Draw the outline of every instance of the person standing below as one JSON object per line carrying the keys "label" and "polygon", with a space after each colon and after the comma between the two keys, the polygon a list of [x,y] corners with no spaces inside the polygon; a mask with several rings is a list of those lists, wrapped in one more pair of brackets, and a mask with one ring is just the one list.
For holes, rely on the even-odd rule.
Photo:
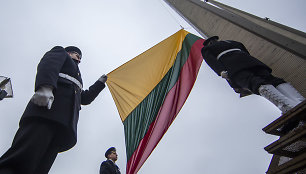
{"label": "person standing below", "polygon": [[230,40],[218,41],[219,37],[217,36],[213,36],[204,41],[202,51],[201,49],[202,55],[205,61],[214,71],[217,74],[228,81],[229,85],[238,93],[242,96],[248,95],[253,93],[254,94],[260,95],[267,99],[280,109],[284,113],[285,113],[306,99],[291,85],[280,78],[271,75],[272,69],[257,59],[251,56],[243,44],[239,42]]}
{"label": "person standing below", "polygon": [[115,147],[111,147],[105,152],[105,156],[107,159],[107,160],[102,162],[100,168],[100,174],[121,174],[120,171],[119,167],[117,166],[115,162],[117,161],[118,157],[117,152],[116,154],[116,149]]}
{"label": "person standing below", "polygon": [[81,74],[78,66],[82,57],[82,53],[80,49],[74,46],[64,48],[60,46],[56,46],[45,54],[38,65],[35,84],[35,93],[28,104],[23,114],[19,123],[19,128],[14,138],[12,145],[4,155],[0,159],[0,174],[47,174],[55,160],[58,153],[68,150],[76,144],[77,140],[77,122],[78,124],[80,106],[90,104],[105,87],[105,83],[107,79],[107,75],[103,75],[87,90],[83,90]]}

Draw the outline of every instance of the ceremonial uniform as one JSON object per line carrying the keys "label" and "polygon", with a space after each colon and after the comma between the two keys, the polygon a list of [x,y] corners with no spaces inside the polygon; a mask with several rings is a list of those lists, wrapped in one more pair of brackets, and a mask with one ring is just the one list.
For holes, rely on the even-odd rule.
{"label": "ceremonial uniform", "polygon": [[80,71],[76,62],[72,59],[64,48],[60,46],[56,46],[46,53],[38,64],[35,85],[35,91],[44,86],[50,86],[53,90],[54,100],[50,110],[46,107],[39,106],[30,101],[27,106],[23,114],[19,124],[19,128],[15,136],[12,146],[0,159],[0,174],[5,174],[1,171],[11,171],[15,174],[42,174],[48,172],[56,157],[57,153],[68,150],[76,144],[77,140],[77,125],[79,117],[79,111],[82,105],[90,104],[104,88],[105,84],[98,80],[87,90],[82,90],[82,80]]}
{"label": "ceremonial uniform", "polygon": [[281,79],[271,75],[272,70],[266,65],[257,59],[251,56],[243,44],[239,42],[230,40],[225,41],[218,41],[203,48],[202,53],[204,59],[207,64],[220,76],[222,71],[227,71],[229,79],[227,79],[232,88],[236,89],[235,92],[239,91],[238,89],[248,89],[254,93],[258,95],[258,88],[263,84],[272,84],[276,86],[280,84],[285,82]]}
{"label": "ceremonial uniform", "polygon": [[287,83],[282,79],[271,75],[272,69],[257,59],[251,56],[243,44],[239,42],[230,40],[218,41],[218,36],[213,36],[204,41],[202,50],[202,55],[206,63],[221,77],[226,79],[232,88],[243,97],[252,93],[263,96],[274,104],[284,113],[291,109],[305,99],[294,87]]}

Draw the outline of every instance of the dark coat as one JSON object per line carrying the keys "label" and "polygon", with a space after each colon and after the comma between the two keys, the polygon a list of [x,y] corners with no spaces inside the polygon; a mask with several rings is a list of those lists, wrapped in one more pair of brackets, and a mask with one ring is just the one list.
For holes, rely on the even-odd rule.
{"label": "dark coat", "polygon": [[77,126],[79,115],[80,105],[86,105],[91,103],[104,88],[105,84],[97,80],[93,85],[89,87],[89,90],[82,90],[70,81],[59,77],[59,73],[65,73],[77,79],[82,83],[81,75],[78,66],[68,54],[63,47],[56,46],[45,54],[38,65],[35,84],[35,91],[37,91],[40,86],[45,85],[53,86],[54,101],[50,110],[45,107],[41,107],[35,104],[30,101],[27,106],[21,118],[20,125],[24,124],[33,119],[42,119],[56,122],[60,124],[59,134],[57,137],[60,143],[60,151],[64,151],[67,150],[75,145],[77,140]]}
{"label": "dark coat", "polygon": [[[229,79],[227,80],[229,84],[237,93],[241,93],[243,95],[247,95],[252,94],[248,90],[242,89],[241,90],[240,86],[233,82],[231,79],[234,75],[244,70],[248,70],[250,71],[261,68],[262,69],[267,69],[270,73],[272,71],[269,67],[257,59],[251,56],[248,51],[242,43],[235,41],[229,40],[224,41],[218,41],[212,44],[206,46],[202,48],[202,55],[205,61],[214,71],[214,72],[220,76],[222,71],[227,71],[228,73]],[[217,60],[217,56],[224,51],[231,49],[235,49],[236,47],[242,51],[234,51],[227,53],[222,56]]]}
{"label": "dark coat", "polygon": [[[239,42],[235,41],[228,40],[226,41],[217,41],[216,43],[206,46],[202,49],[202,55],[207,64],[220,76],[221,71],[227,71],[229,75],[229,77],[231,77],[240,71],[248,69],[249,70],[255,68],[262,68],[266,69],[270,72],[272,72],[272,70],[266,65],[257,59],[251,56],[243,44]],[[221,56],[219,60],[217,60],[217,56],[222,52],[226,50],[237,48],[241,50],[242,51],[236,51],[230,52]]]}
{"label": "dark coat", "polygon": [[115,164],[110,160],[105,160],[107,161],[103,161],[101,164],[100,169],[100,174],[121,174],[118,166]]}

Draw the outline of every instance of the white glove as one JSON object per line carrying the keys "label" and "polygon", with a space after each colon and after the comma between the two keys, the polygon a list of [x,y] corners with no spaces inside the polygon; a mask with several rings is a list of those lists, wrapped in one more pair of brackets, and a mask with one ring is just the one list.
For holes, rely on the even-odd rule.
{"label": "white glove", "polygon": [[228,72],[226,71],[222,71],[220,74],[222,78],[229,80],[227,79],[229,79],[228,74]]}
{"label": "white glove", "polygon": [[103,83],[105,83],[107,80],[107,75],[103,74],[98,80]]}
{"label": "white glove", "polygon": [[54,97],[52,91],[52,87],[48,86],[41,86],[35,93],[32,97],[31,100],[33,103],[39,106],[45,106],[48,108],[46,109],[51,109],[52,104],[54,100]]}

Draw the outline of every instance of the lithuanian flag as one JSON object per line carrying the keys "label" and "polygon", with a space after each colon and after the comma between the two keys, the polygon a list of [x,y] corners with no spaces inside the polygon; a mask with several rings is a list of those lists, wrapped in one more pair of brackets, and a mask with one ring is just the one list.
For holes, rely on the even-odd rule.
{"label": "lithuanian flag", "polygon": [[108,74],[107,84],[117,107],[120,116],[124,126],[127,160],[127,174],[133,174],[137,172],[154,149],[175,118],[185,102],[194,84],[203,59],[201,53],[202,44],[204,40],[184,30],[181,30],[128,62],[124,64]]}

